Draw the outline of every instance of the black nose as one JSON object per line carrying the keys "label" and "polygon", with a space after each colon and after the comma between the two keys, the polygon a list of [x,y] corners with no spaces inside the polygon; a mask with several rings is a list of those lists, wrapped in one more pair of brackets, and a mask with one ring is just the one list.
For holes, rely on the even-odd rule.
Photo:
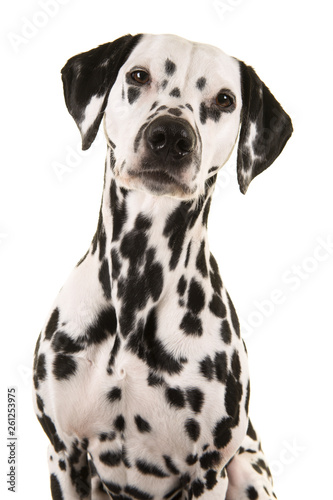
{"label": "black nose", "polygon": [[188,122],[180,118],[174,118],[167,116],[162,116],[155,119],[147,128],[145,132],[145,138],[149,149],[162,160],[172,159],[173,160],[180,160],[194,151],[196,144],[196,136],[194,130]]}

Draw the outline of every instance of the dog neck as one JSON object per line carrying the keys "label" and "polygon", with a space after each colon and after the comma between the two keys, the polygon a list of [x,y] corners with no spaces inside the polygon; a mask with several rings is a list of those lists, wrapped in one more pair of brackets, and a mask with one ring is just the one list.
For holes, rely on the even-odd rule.
{"label": "dog neck", "polygon": [[178,293],[180,302],[184,293],[181,286],[196,274],[204,280],[209,276],[210,263],[210,254],[207,239],[207,221],[215,179],[211,177],[207,183],[205,193],[199,199],[186,201],[164,196],[155,196],[147,192],[126,189],[118,185],[112,167],[113,152],[109,147],[107,156],[102,204],[98,227],[93,242],[96,251],[99,246],[99,255],[102,262],[99,273],[99,277],[106,297],[112,300],[119,323],[121,333],[125,338],[133,329],[134,323],[139,316],[145,322],[150,311],[162,302],[167,293]]}

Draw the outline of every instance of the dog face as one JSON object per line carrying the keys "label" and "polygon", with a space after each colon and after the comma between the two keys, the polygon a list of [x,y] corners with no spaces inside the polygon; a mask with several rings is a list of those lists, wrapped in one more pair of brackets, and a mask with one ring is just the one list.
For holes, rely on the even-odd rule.
{"label": "dog face", "polygon": [[241,191],[245,193],[251,180],[269,166],[280,153],[292,132],[291,120],[252,68],[212,46],[194,43],[172,35],[128,35],[115,41],[74,57],[70,59],[62,71],[66,103],[81,132],[84,150],[88,148],[94,139],[103,116],[105,133],[109,144],[112,148],[114,161],[112,166],[117,183],[125,188],[144,190],[156,195],[170,196],[182,199],[194,199],[204,193],[205,183],[228,159],[236,142],[240,130],[237,163],[238,179]]}
{"label": "dog face", "polygon": [[171,35],[146,35],[133,51],[124,65],[120,68],[116,81],[111,90],[105,112],[105,132],[115,146],[116,161],[114,171],[118,182],[126,188],[148,190],[153,193],[191,199],[203,193],[206,179],[225,163],[233,148],[238,134],[242,104],[239,63],[216,48],[191,42]]}

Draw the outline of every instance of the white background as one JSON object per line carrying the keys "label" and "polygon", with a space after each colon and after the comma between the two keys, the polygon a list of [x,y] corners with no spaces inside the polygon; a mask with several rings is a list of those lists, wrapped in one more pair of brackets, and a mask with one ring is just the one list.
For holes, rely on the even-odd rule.
{"label": "white background", "polygon": [[[331,13],[328,1],[244,0],[207,1],[202,0],[134,1],[80,0],[53,0],[53,12],[48,14],[42,0],[19,0],[2,4],[1,109],[0,258],[1,349],[0,438],[0,495],[2,499],[50,499],[46,454],[47,439],[34,416],[31,401],[31,365],[35,341],[59,289],[76,263],[88,248],[96,226],[102,189],[105,146],[100,140],[86,153],[81,152],[79,133],[64,104],[59,71],[69,57],[127,33],[174,33],[193,40],[213,44],[253,66],[259,75],[293,119],[294,134],[275,164],[253,181],[246,196],[240,194],[236,181],[233,158],[220,174],[209,221],[211,248],[219,263],[221,274],[241,319],[249,354],[252,388],[251,415],[275,474],[275,488],[279,500],[332,498],[332,293],[333,250],[332,203],[332,60]],[[7,492],[6,403],[7,387],[15,385],[18,392],[18,471],[17,494]],[[60,178],[54,172],[57,164],[65,165],[68,171]]]}

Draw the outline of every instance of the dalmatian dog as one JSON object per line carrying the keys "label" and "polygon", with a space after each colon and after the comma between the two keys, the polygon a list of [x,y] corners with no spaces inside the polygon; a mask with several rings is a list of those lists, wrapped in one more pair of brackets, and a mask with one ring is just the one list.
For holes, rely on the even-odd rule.
{"label": "dalmatian dog", "polygon": [[274,498],[271,475],[255,430],[248,416],[250,389],[246,349],[241,337],[236,312],[221,279],[207,240],[207,219],[218,170],[225,164],[238,140],[237,173],[241,192],[245,193],[252,179],[268,167],[280,153],[292,132],[291,120],[252,68],[212,46],[194,43],[172,35],[128,35],[71,58],[61,71],[66,104],[81,133],[83,150],[90,147],[103,120],[107,146],[104,186],[97,230],[88,251],[79,262],[56,298],[36,345],[34,364],[34,400],[37,417],[50,441],[48,455],[52,500],[104,499],[125,500],[172,500],[201,498],[207,500],[270,500]]}

